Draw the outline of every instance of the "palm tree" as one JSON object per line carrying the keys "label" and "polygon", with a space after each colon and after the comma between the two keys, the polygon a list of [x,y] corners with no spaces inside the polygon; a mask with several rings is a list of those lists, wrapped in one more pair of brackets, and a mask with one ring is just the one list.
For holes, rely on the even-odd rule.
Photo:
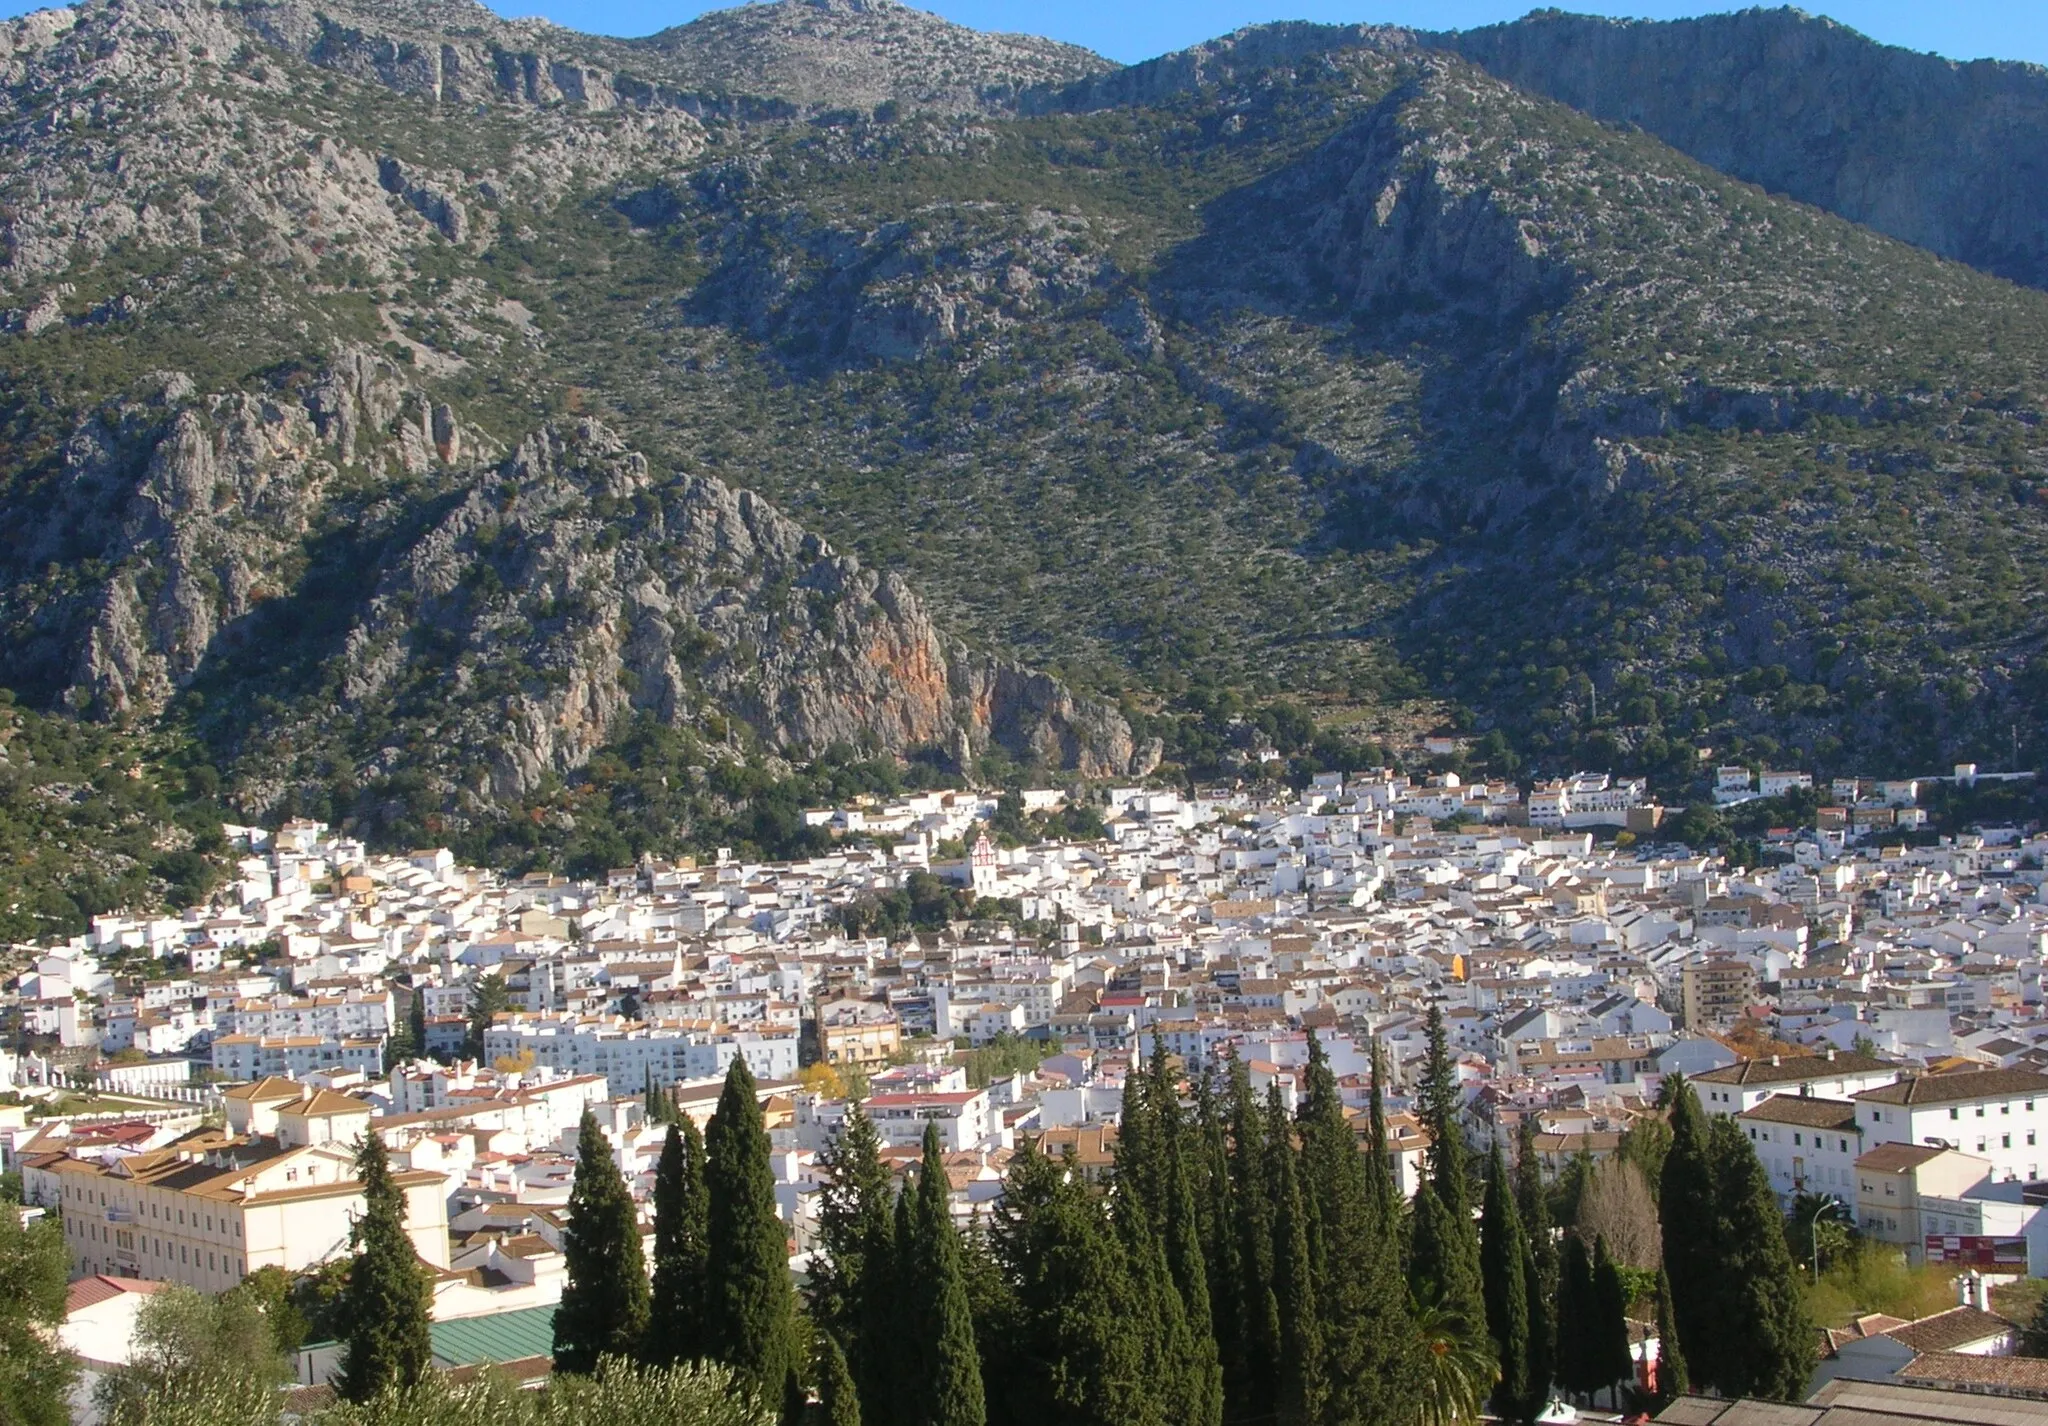
{"label": "palm tree", "polygon": [[1419,1426],[1470,1426],[1479,1421],[1483,1404],[1499,1376],[1482,1323],[1476,1328],[1436,1301],[1415,1303],[1414,1322],[1423,1349],[1424,1379],[1420,1402]]}

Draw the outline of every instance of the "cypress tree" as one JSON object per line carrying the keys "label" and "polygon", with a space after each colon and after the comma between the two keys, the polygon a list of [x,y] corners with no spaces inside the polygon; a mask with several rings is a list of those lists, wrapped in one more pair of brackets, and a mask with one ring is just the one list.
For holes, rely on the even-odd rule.
{"label": "cypress tree", "polygon": [[340,1315],[345,1352],[338,1390],[348,1401],[365,1402],[390,1389],[412,1388],[425,1376],[431,1365],[430,1288],[404,1225],[407,1210],[403,1194],[393,1180],[387,1152],[377,1133],[367,1132],[357,1144],[353,1169],[363,1186],[364,1210],[350,1233],[355,1253],[342,1296]]}
{"label": "cypress tree", "polygon": [[1235,1293],[1238,1310],[1236,1337],[1242,1351],[1237,1378],[1227,1386],[1232,1417],[1265,1417],[1278,1393],[1282,1347],[1280,1310],[1274,1260],[1275,1223],[1270,1157],[1273,1150],[1244,1065],[1233,1057],[1230,1074],[1231,1096],[1230,1126],[1234,1152],[1230,1165],[1234,1231],[1238,1248],[1239,1277]]}
{"label": "cypress tree", "polygon": [[1274,1209],[1272,1254],[1274,1293],[1278,1313],[1280,1353],[1277,1365],[1278,1393],[1272,1406],[1282,1426],[1306,1426],[1321,1419],[1325,1397],[1323,1323],[1309,1245],[1309,1211],[1301,1191],[1291,1133],[1276,1085],[1269,1087],[1266,1130],[1269,1192]]}
{"label": "cypress tree", "polygon": [[1658,1401],[1666,1404],[1689,1391],[1689,1373],[1677,1329],[1667,1275],[1660,1269],[1657,1276],[1657,1324],[1659,1343],[1656,1380]]}
{"label": "cypress tree", "polygon": [[[1627,1296],[1617,1265],[1610,1254],[1603,1236],[1596,1239],[1593,1261],[1591,1329],[1588,1342],[1589,1367],[1610,1390],[1616,1390],[1616,1384],[1634,1377],[1626,1314]],[[1620,1403],[1617,1393],[1612,1402],[1618,1407]]]}
{"label": "cypress tree", "polygon": [[1241,1265],[1230,1164],[1228,1129],[1212,1077],[1204,1074],[1196,1081],[1196,1119],[1193,1148],[1199,1172],[1193,1185],[1203,1243],[1212,1332],[1216,1347],[1223,1412],[1231,1414],[1231,1403],[1241,1398],[1245,1369]]}
{"label": "cypress tree", "polygon": [[1484,1322],[1484,1302],[1479,1267],[1479,1248],[1463,1139],[1460,1093],[1440,1006],[1432,1006],[1428,1022],[1428,1056],[1420,1095],[1426,1125],[1431,1135],[1430,1180],[1443,1214],[1431,1222],[1432,1235],[1410,1244],[1410,1281],[1419,1293],[1426,1288],[1449,1315],[1475,1330]]}
{"label": "cypress tree", "polygon": [[705,1343],[709,1356],[731,1367],[760,1404],[772,1409],[787,1400],[792,1382],[800,1379],[801,1347],[797,1336],[785,1229],[777,1213],[768,1143],[753,1077],[743,1056],[734,1056],[706,1140],[708,1262]]}
{"label": "cypress tree", "polygon": [[845,1355],[829,1333],[820,1333],[814,1366],[820,1392],[818,1418],[819,1426],[860,1426],[862,1418],[859,1394]]}
{"label": "cypress tree", "polygon": [[634,1201],[614,1161],[611,1146],[591,1113],[586,1110],[580,1122],[577,1165],[568,1204],[568,1221],[563,1230],[565,1278],[562,1296],[554,1317],[554,1360],[558,1371],[587,1374],[594,1372],[603,1356],[638,1354],[646,1345],[650,1309],[650,1289]]}
{"label": "cypress tree", "polygon": [[923,1157],[908,1217],[908,1250],[903,1254],[906,1333],[902,1342],[904,1376],[899,1397],[904,1407],[897,1419],[905,1426],[984,1426],[986,1409],[972,1319],[963,1273],[960,1238],[951,1221],[948,1183],[936,1124],[927,1123],[923,1145]]}
{"label": "cypress tree", "polygon": [[1715,1224],[1721,1243],[1721,1272],[1725,1305],[1719,1324],[1727,1334],[1716,1350],[1718,1376],[1711,1382],[1725,1395],[1796,1401],[1804,1399],[1816,1348],[1797,1269],[1787,1245],[1775,1192],[1748,1139],[1732,1118],[1716,1118],[1710,1142],[1719,1201]]}
{"label": "cypress tree", "polygon": [[843,1346],[866,1416],[873,1421],[887,1420],[892,1410],[894,1330],[893,1245],[894,1178],[881,1160],[881,1141],[872,1121],[858,1105],[852,1105],[837,1139],[819,1156],[824,1181],[818,1218],[819,1243],[811,1272],[811,1308],[816,1321]]}
{"label": "cypress tree", "polygon": [[1681,1083],[1670,1095],[1671,1144],[1664,1163],[1659,1203],[1665,1273],[1668,1277],[1679,1338],[1684,1344],[1694,1381],[1719,1386],[1728,1366],[1719,1346],[1727,1338],[1727,1265],[1720,1259],[1726,1242],[1716,1229],[1721,1207],[1715,1156],[1709,1144],[1711,1129],[1691,1086]]}
{"label": "cypress tree", "polygon": [[1594,1344],[1593,1323],[1596,1307],[1592,1265],[1583,1240],[1574,1232],[1565,1235],[1558,1299],[1557,1381],[1570,1392],[1585,1394],[1598,1389],[1601,1367]]}
{"label": "cypress tree", "polygon": [[1372,1209],[1383,1233],[1393,1234],[1401,1218],[1401,1196],[1388,1160],[1388,1126],[1383,1088],[1385,1064],[1383,1049],[1376,1036],[1371,1041],[1368,1173]]}
{"label": "cypress tree", "polygon": [[1527,1382],[1536,1415],[1547,1405],[1557,1371],[1557,1302],[1560,1268],[1558,1250],[1549,1213],[1549,1199],[1543,1183],[1540,1158],[1534,1144],[1535,1120],[1526,1115],[1520,1124],[1516,1170],[1516,1198],[1530,1255],[1525,1265],[1530,1344]]}
{"label": "cypress tree", "polygon": [[[1319,1039],[1311,1031],[1302,1122],[1303,1195],[1310,1208],[1311,1248],[1318,1256],[1315,1281],[1325,1355],[1322,1376],[1328,1395],[1328,1420],[1337,1426],[1390,1420],[1413,1401],[1420,1379],[1420,1349],[1403,1290],[1396,1237],[1375,1210],[1370,1182],[1372,1156],[1361,1152],[1356,1131],[1345,1115],[1336,1082]],[[1483,1342],[1485,1321],[1477,1296],[1475,1245],[1470,1326]]]}
{"label": "cypress tree", "polygon": [[1510,1420],[1525,1420],[1542,1409],[1541,1401],[1531,1405],[1533,1395],[1527,1294],[1528,1248],[1502,1154],[1497,1145],[1493,1148],[1482,1219],[1481,1266],[1487,1322],[1501,1376],[1492,1397],[1498,1414]]}
{"label": "cypress tree", "polygon": [[702,1307],[708,1272],[708,1191],[703,1140],[693,1120],[685,1117],[669,1126],[658,1164],[653,1192],[655,1252],[646,1358],[656,1366],[699,1359],[705,1354]]}
{"label": "cypress tree", "polygon": [[1051,1163],[1029,1141],[1015,1154],[990,1233],[992,1250],[1013,1292],[1015,1356],[1029,1368],[1014,1375],[1007,1407],[1012,1420],[1032,1426],[1161,1426],[1155,1384],[1147,1380],[1142,1300],[1131,1281],[1119,1237],[1104,1215],[1102,1201],[1062,1165]]}
{"label": "cypress tree", "polygon": [[1190,1164],[1200,1151],[1184,1119],[1176,1086],[1162,1048],[1155,1050],[1151,1070],[1151,1097],[1161,1145],[1160,1171],[1157,1189],[1163,1254],[1169,1280],[1186,1326],[1186,1347],[1178,1369],[1183,1381],[1181,1414],[1176,1418],[1193,1426],[1219,1426],[1223,1407],[1222,1379],[1214,1327],[1206,1256]]}

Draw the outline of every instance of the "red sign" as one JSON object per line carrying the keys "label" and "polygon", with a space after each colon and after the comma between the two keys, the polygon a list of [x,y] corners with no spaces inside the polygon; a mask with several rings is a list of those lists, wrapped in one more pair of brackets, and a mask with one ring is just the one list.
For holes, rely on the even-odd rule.
{"label": "red sign", "polygon": [[1930,1235],[1924,1241],[1926,1259],[1930,1262],[1950,1263],[2024,1274],[2029,1264],[2026,1239],[1968,1235]]}

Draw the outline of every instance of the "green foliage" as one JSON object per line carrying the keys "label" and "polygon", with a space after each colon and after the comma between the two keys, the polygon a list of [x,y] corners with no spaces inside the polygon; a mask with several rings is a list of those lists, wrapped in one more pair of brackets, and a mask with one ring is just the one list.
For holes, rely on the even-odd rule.
{"label": "green foliage", "polygon": [[1528,1287],[1532,1261],[1523,1231],[1520,1214],[1502,1154],[1496,1144],[1489,1168],[1481,1223],[1480,1264],[1488,1330],[1492,1339],[1500,1376],[1492,1395],[1496,1413],[1511,1421],[1531,1421],[1547,1404],[1547,1382],[1535,1385],[1531,1380],[1532,1357]]}
{"label": "green foliage", "polygon": [[67,1393],[77,1371],[74,1359],[55,1342],[55,1330],[64,1317],[70,1262],[60,1219],[51,1214],[24,1228],[15,1210],[0,1211],[0,1420],[27,1426],[64,1426],[70,1419]]}
{"label": "green foliage", "polygon": [[251,1289],[250,1281],[215,1298],[182,1285],[172,1285],[150,1298],[137,1315],[131,1364],[102,1378],[95,1390],[95,1403],[114,1426],[137,1426],[160,1419],[172,1405],[217,1400],[259,1402],[292,1376],[284,1350],[280,1347],[270,1309],[283,1301],[280,1295],[266,1306],[266,1289]]}
{"label": "green foliage", "polygon": [[482,1062],[485,1055],[485,1037],[498,1015],[512,1010],[510,991],[502,974],[493,970],[477,978],[472,995],[464,1051],[466,1058]]}
{"label": "green foliage", "polygon": [[173,742],[16,707],[11,693],[0,691],[0,940],[34,940],[84,932],[91,916],[116,911],[179,911],[204,901],[225,874],[222,807],[192,772],[206,767]]}
{"label": "green foliage", "polygon": [[798,1334],[789,1270],[787,1233],[777,1213],[767,1138],[753,1076],[743,1056],[734,1056],[706,1140],[708,1277],[705,1295],[705,1344],[709,1357],[728,1365],[759,1404],[771,1407],[784,1402],[808,1355]]}
{"label": "green foliage", "polygon": [[702,1311],[708,1280],[708,1230],[709,1208],[706,1156],[703,1139],[693,1119],[679,1115],[669,1125],[657,1167],[653,1193],[655,1248],[645,1358],[655,1366],[694,1361],[705,1355],[706,1328]]}
{"label": "green foliage", "polygon": [[1032,1073],[1048,1055],[1058,1053],[1061,1047],[1054,1041],[1028,1038],[1003,1032],[981,1047],[967,1051],[958,1058],[966,1073],[971,1087],[983,1088],[994,1079],[1018,1073]]}
{"label": "green foliage", "polygon": [[897,1393],[898,1419],[908,1426],[984,1426],[986,1410],[979,1358],[964,1273],[960,1240],[950,1216],[950,1187],[936,1125],[927,1123],[911,1214],[909,1240],[899,1243],[898,1289],[902,1294],[898,1369],[902,1374]]}
{"label": "green foliage", "polygon": [[407,1209],[403,1191],[394,1181],[385,1147],[377,1133],[369,1132],[357,1143],[354,1171],[363,1186],[364,1207],[350,1234],[354,1252],[345,1289],[334,1315],[345,1350],[337,1390],[350,1401],[366,1402],[390,1390],[413,1388],[430,1372],[430,1285],[404,1226]]}
{"label": "green foliage", "polygon": [[775,1414],[758,1406],[729,1370],[705,1363],[654,1368],[641,1367],[620,1359],[606,1359],[593,1375],[563,1374],[552,1379],[543,1391],[524,1391],[508,1379],[486,1372],[461,1385],[437,1374],[415,1389],[387,1393],[362,1404],[346,1404],[308,1418],[316,1426],[774,1426]]}
{"label": "green foliage", "polygon": [[588,1109],[580,1120],[577,1163],[563,1235],[565,1277],[561,1300],[553,1319],[553,1355],[557,1371],[590,1374],[604,1357],[633,1355],[643,1348],[649,1329],[649,1285],[635,1203],[614,1159],[611,1144]]}
{"label": "green foliage", "polygon": [[896,1190],[891,1172],[881,1160],[882,1143],[873,1123],[858,1104],[852,1104],[838,1136],[820,1155],[822,1186],[818,1216],[818,1244],[810,1277],[810,1314],[822,1333],[840,1351],[859,1393],[859,1409],[870,1420],[888,1420],[895,1411],[898,1277],[903,1264],[894,1237],[892,1205]]}

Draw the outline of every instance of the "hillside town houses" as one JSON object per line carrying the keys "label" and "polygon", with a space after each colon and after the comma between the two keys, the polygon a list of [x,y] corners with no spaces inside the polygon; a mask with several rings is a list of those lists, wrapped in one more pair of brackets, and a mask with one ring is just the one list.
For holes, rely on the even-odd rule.
{"label": "hillside town houses", "polygon": [[[220,1289],[264,1264],[296,1271],[343,1253],[360,1199],[347,1146],[373,1127],[389,1144],[444,1320],[547,1306],[561,1293],[561,1228],[581,1115],[594,1113],[643,1204],[665,1131],[644,1110],[656,1086],[703,1123],[735,1058],[751,1069],[766,1111],[793,1269],[815,1243],[821,1152],[859,1095],[900,1170],[936,1124],[962,1223],[998,1199],[1010,1154],[1033,1136],[1097,1177],[1112,1164],[1125,1076],[1158,1045],[1195,1076],[1241,1062],[1258,1092],[1300,1093],[1313,1034],[1328,1053],[1365,1151],[1387,1154],[1405,1191],[1415,1190],[1429,1139],[1412,1111],[1430,1009],[1443,1012],[1472,1147],[1514,1150],[1525,1122],[1548,1175],[1613,1153],[1677,1073],[1750,1137],[1784,1200],[1819,1195],[1909,1257],[2048,1274],[2048,1020],[2041,977],[2048,952],[2048,836],[1999,827],[1909,846],[1853,835],[1863,811],[1908,806],[1910,783],[1828,787],[1843,815],[1797,831],[1771,867],[1741,869],[1666,841],[1642,783],[1590,773],[1540,785],[1526,802],[1510,785],[1376,773],[1288,790],[1111,788],[1099,840],[996,846],[994,793],[942,792],[807,813],[834,849],[798,862],[647,860],[586,880],[468,869],[442,849],[380,855],[316,822],[231,831],[243,854],[216,901],[175,918],[97,917],[88,934],[24,953],[3,1001],[14,1030],[0,1072],[24,1102],[0,1109],[0,1168],[20,1173],[28,1201],[62,1208],[76,1273]],[[972,894],[975,918],[850,937],[846,913],[924,873]],[[1387,1140],[1366,1134],[1375,1043],[1387,1074]],[[473,1028],[470,1012],[485,976],[501,983],[508,1008]],[[1758,792],[1747,769],[1722,769],[1717,800]],[[1057,810],[1064,793],[1027,794],[1026,812]]]}

